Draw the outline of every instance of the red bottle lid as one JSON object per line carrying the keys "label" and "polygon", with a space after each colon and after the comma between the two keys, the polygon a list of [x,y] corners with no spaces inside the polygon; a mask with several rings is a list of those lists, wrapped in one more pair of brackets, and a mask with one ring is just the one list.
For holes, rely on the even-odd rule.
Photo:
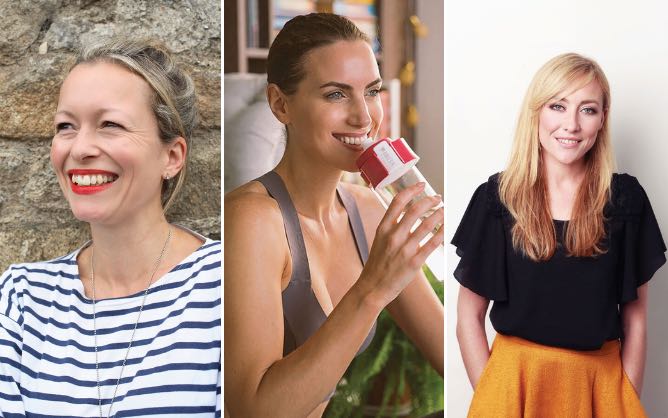
{"label": "red bottle lid", "polygon": [[365,150],[356,161],[356,163],[364,180],[374,188],[382,187],[393,182],[411,168],[418,162],[419,158],[411,149],[403,138],[392,140],[385,138],[374,143]]}

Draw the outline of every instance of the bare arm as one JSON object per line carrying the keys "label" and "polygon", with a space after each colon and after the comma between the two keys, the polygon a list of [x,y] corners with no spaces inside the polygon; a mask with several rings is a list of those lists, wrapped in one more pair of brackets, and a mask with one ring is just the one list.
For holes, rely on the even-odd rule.
{"label": "bare arm", "polygon": [[457,325],[456,332],[459,343],[462,356],[467,373],[472,386],[474,390],[489,359],[490,353],[485,330],[485,318],[489,301],[485,298],[477,294],[461,285],[459,292],[457,310]]}
{"label": "bare arm", "polygon": [[647,302],[648,298],[647,294],[648,284],[646,283],[638,288],[638,299],[627,303],[621,309],[624,338],[622,342],[622,359],[623,367],[638,395],[640,395],[642,390],[643,378],[645,366],[647,342]]}
{"label": "bare arm", "polygon": [[411,244],[419,242],[436,223],[442,223],[442,213],[411,234],[410,225],[434,203],[426,201],[411,206],[400,223],[395,222],[404,206],[418,190],[411,190],[397,198],[378,228],[378,244],[374,243],[369,259],[359,279],[333,310],[326,321],[304,344],[284,358],[282,357],[283,321],[281,298],[281,281],[286,263],[286,252],[275,250],[286,246],[281,222],[273,222],[281,228],[267,228],[267,222],[260,223],[256,220],[267,218],[268,209],[262,214],[254,213],[253,208],[261,207],[261,202],[245,205],[226,204],[225,219],[225,402],[231,417],[259,416],[288,417],[305,416],[322,403],[341,377],[364,340],[380,310],[396,297],[411,279],[426,257],[442,241],[442,233],[422,248]]}

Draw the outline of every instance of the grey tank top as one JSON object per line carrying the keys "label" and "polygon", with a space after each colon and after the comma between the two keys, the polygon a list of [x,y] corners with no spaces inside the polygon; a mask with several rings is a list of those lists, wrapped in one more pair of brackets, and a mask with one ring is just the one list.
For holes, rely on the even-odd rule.
{"label": "grey tank top", "polygon": [[[325,321],[327,317],[318,302],[312,289],[310,272],[306,250],[298,215],[282,179],[277,173],[271,171],[255,180],[263,184],[269,195],[277,201],[281,211],[292,262],[292,273],[288,286],[282,293],[282,299],[284,319],[284,335],[283,356],[287,355],[305,342]],[[349,222],[360,258],[364,266],[368,258],[368,247],[360,215],[354,199],[343,187],[337,187],[337,196],[347,212]],[[358,355],[368,347],[375,333],[376,322],[373,326],[359,350]]]}

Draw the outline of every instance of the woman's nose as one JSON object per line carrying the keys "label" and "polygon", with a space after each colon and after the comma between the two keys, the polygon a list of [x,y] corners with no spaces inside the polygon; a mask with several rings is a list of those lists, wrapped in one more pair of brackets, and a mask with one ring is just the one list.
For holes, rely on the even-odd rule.
{"label": "woman's nose", "polygon": [[349,122],[351,126],[358,127],[368,127],[371,123],[371,119],[367,102],[366,102],[365,98],[359,98],[354,100],[351,106],[349,117]]}
{"label": "woman's nose", "polygon": [[78,161],[83,161],[99,155],[100,151],[96,142],[96,133],[95,129],[89,128],[82,128],[77,134],[73,141],[70,151],[72,158]]}
{"label": "woman's nose", "polygon": [[575,110],[570,110],[565,113],[563,124],[563,128],[568,132],[575,132],[579,131],[580,127],[580,119],[579,121],[580,113],[576,108]]}

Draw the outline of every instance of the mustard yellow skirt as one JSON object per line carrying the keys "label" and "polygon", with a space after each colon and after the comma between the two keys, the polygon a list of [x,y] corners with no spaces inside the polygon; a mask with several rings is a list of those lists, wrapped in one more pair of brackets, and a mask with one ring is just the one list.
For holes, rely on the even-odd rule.
{"label": "mustard yellow skirt", "polygon": [[519,338],[498,334],[493,344],[490,358],[476,388],[468,415],[469,418],[643,418],[647,416],[635,391],[622,366],[619,341],[608,341],[601,349],[594,351],[578,351],[541,345]]}

